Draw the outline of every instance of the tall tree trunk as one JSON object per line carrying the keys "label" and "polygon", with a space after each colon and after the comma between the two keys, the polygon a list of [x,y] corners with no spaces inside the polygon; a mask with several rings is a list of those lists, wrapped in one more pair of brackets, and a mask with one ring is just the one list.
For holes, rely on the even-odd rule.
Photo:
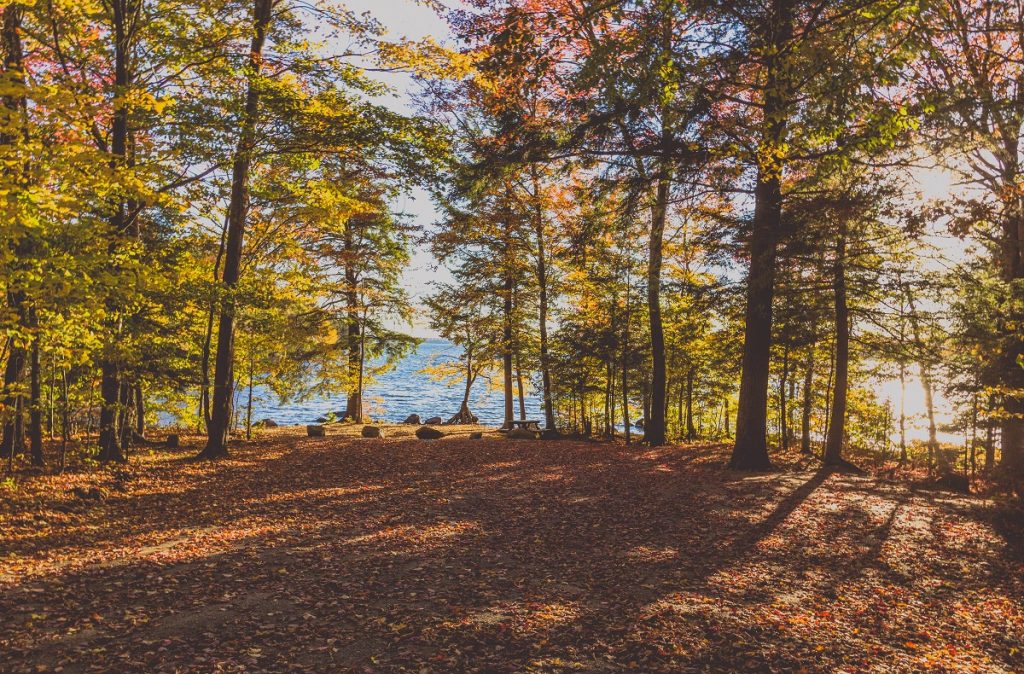
{"label": "tall tree trunk", "polygon": [[906,366],[902,361],[899,366],[900,398],[899,433],[900,463],[903,464],[908,461],[906,438]]}
{"label": "tall tree trunk", "polygon": [[356,420],[358,424],[363,422],[363,402],[365,367],[365,349],[366,335],[367,315],[368,307],[364,307],[362,316],[359,343],[359,360],[356,391],[357,391],[358,404],[356,408],[357,414]]}
{"label": "tall tree trunk", "polygon": [[[112,12],[114,44],[114,86],[115,96],[110,137],[111,170],[118,170],[131,164],[128,150],[130,133],[128,99],[133,78],[129,66],[131,43],[134,37],[134,26],[139,8],[137,0],[113,0],[110,4]],[[121,396],[120,368],[116,340],[122,327],[110,328],[115,343],[109,343],[103,351],[100,362],[102,399],[99,427],[99,460],[125,462],[117,425]],[[109,248],[112,256],[116,251],[122,238],[127,235],[134,222],[128,211],[129,204],[123,197],[119,197],[110,221],[112,236]]]}
{"label": "tall tree trunk", "polygon": [[985,458],[984,465],[984,472],[990,472],[995,466],[995,451],[994,426],[991,415],[996,403],[994,395],[990,394],[987,407],[986,424]]}
{"label": "tall tree trunk", "polygon": [[119,384],[119,388],[117,398],[117,410],[116,424],[117,442],[122,451],[124,460],[128,461],[128,450],[131,438],[130,413],[132,406],[131,394],[132,388],[130,384],[122,378]]}
{"label": "tall tree trunk", "polygon": [[1019,134],[1017,129],[1005,134],[1005,154],[1008,164],[1005,168],[1003,195],[1009,199],[1002,218],[1001,255],[1003,280],[1016,294],[1005,323],[1018,329],[1007,329],[1000,351],[998,363],[1001,383],[1005,390],[1002,399],[1001,432],[1001,468],[1018,486],[1024,478],[1024,330],[1019,329],[1024,322],[1019,294],[1021,285],[1024,281],[1024,210],[1019,191],[1020,172],[1019,163]]}
{"label": "tall tree trunk", "polygon": [[515,354],[515,374],[517,387],[520,417],[521,421],[526,419],[525,391],[523,376],[520,361],[520,356],[517,350]]}
{"label": "tall tree trunk", "polygon": [[781,371],[778,390],[780,422],[780,449],[785,450],[788,446],[789,427],[788,424],[788,405],[786,389],[789,382],[788,378],[789,372],[789,349],[788,345],[784,345]]}
{"label": "tall tree trunk", "polygon": [[34,332],[30,352],[30,375],[29,422],[28,433],[30,445],[31,462],[33,466],[44,466],[41,394],[41,372],[39,336],[38,331],[38,316],[34,307],[29,307],[29,314],[30,325]]}
{"label": "tall tree trunk", "polygon": [[609,354],[610,364],[610,375],[608,383],[609,405],[609,435],[614,438],[616,432],[614,427],[617,419],[616,391],[617,371],[615,361],[616,356],[614,352]]}
{"label": "tall tree trunk", "polygon": [[686,382],[680,379],[679,390],[677,398],[677,408],[676,412],[677,420],[677,424],[679,429],[678,436],[681,439],[685,438],[685,430],[686,426],[685,422],[684,407],[686,397],[685,392]]}
{"label": "tall tree trunk", "polygon": [[[833,334],[829,350],[829,371],[826,383],[825,398],[824,396],[825,406],[823,421],[824,424],[821,436],[827,440],[831,418],[832,394],[835,375],[836,362],[835,353],[836,341],[835,334]],[[821,449],[824,450],[824,442]]]}
{"label": "tall tree trunk", "polygon": [[814,362],[814,345],[812,341],[808,354],[804,376],[802,410],[801,423],[801,453],[806,454],[811,454],[811,437],[810,430],[813,405],[813,384]]}
{"label": "tall tree trunk", "polygon": [[933,463],[936,459],[939,446],[937,438],[937,426],[935,418],[933,392],[930,374],[928,368],[923,362],[919,362],[919,368],[926,410],[926,416],[928,420],[928,439],[927,444],[928,450],[929,464]]}
{"label": "tall tree trunk", "polygon": [[650,383],[648,378],[642,378],[640,383],[641,391],[642,421],[645,426],[651,415],[651,404]]}
{"label": "tall tree trunk", "polygon": [[786,409],[786,421],[787,425],[786,440],[786,446],[788,447],[792,445],[794,441],[793,404],[797,396],[796,387],[796,377],[794,376],[796,372],[796,365],[794,364],[789,376],[788,383],[789,388],[788,393]]}
{"label": "tall tree trunk", "polygon": [[359,289],[359,277],[356,267],[356,254],[353,228],[354,222],[349,218],[344,231],[345,269],[345,283],[348,359],[348,370],[350,385],[345,414],[347,420],[358,423],[362,421],[361,387],[358,382],[361,365],[361,343],[362,331],[360,322]]}
{"label": "tall tree trunk", "polygon": [[[215,291],[210,299],[210,304],[207,314],[207,322],[201,354],[201,384],[197,426],[197,435],[201,429],[200,425],[204,424],[208,431],[211,422],[210,401],[210,374],[209,370],[214,322],[219,301],[219,294]],[[229,217],[225,217],[214,267],[213,272],[213,281],[215,285],[219,283],[220,269],[225,252]]]}
{"label": "tall tree trunk", "polygon": [[624,427],[625,441],[628,446],[632,440],[631,424],[629,408],[629,392],[628,361],[630,350],[631,294],[631,276],[627,261],[625,272],[625,292],[623,330],[621,350],[621,381],[622,411]]}
{"label": "tall tree trunk", "polygon": [[512,324],[514,282],[511,273],[507,272],[503,292],[504,297],[503,314],[503,356],[504,411],[503,428],[511,428],[514,417],[513,374],[513,356],[512,341],[513,337]]}
{"label": "tall tree trunk", "polygon": [[[4,408],[8,410],[17,410],[19,401],[22,395],[19,389],[27,355],[26,350],[22,347],[12,344],[9,353],[4,373]],[[9,458],[14,454],[16,442],[16,414],[12,413],[4,422],[0,442],[0,457]]]}
{"label": "tall tree trunk", "polygon": [[223,276],[222,281],[225,292],[221,307],[215,365],[212,417],[206,446],[200,454],[200,458],[218,458],[228,455],[227,439],[231,418],[233,378],[235,301],[233,293],[238,283],[242,256],[244,232],[248,208],[248,185],[252,151],[254,147],[260,102],[259,79],[263,62],[262,53],[271,18],[272,0],[254,0],[253,17],[253,33],[248,64],[246,102],[241,122],[241,131],[233,163],[231,194]]}
{"label": "tall tree trunk", "polygon": [[764,96],[761,151],[754,193],[754,211],[748,247],[750,259],[747,286],[744,341],[735,443],[729,467],[742,470],[770,470],[772,466],[767,449],[767,412],[773,300],[776,268],[777,238],[781,227],[782,205],[781,179],[784,167],[783,153],[787,134],[787,98],[788,80],[786,65],[779,61],[792,37],[793,23],[791,0],[771,0],[771,18],[766,41],[772,48],[765,62],[766,82]]}
{"label": "tall tree trunk", "polygon": [[[27,101],[24,91],[16,90],[25,84],[24,58],[21,37],[24,8],[20,3],[10,3],[3,8],[2,27],[3,72],[16,88],[2,98],[5,118],[3,126],[12,130],[7,133],[0,134],[0,144],[9,145],[28,140]],[[3,407],[9,410],[17,410],[22,396],[19,387],[28,355],[25,345],[12,337],[9,341],[10,346],[3,379]],[[21,328],[26,328],[28,323],[27,296],[22,288],[7,289],[7,301]],[[6,458],[13,458],[17,443],[17,415],[4,420],[0,450],[0,454]],[[28,236],[21,236],[12,247],[15,260],[29,256],[34,245]],[[15,165],[4,169],[7,177],[17,183],[23,181],[22,167]],[[22,132],[15,131],[20,126]]]}
{"label": "tall tree trunk", "polygon": [[938,451],[937,426],[935,419],[933,395],[933,389],[929,369],[924,358],[925,345],[922,340],[919,319],[916,310],[914,294],[911,287],[909,283],[903,285],[909,311],[908,315],[916,350],[920,377],[922,385],[928,422],[928,459],[930,465],[934,463]]}
{"label": "tall tree trunk", "polygon": [[727,395],[724,400],[724,409],[723,413],[724,425],[724,429],[726,438],[731,438],[730,421],[730,408],[729,399]]}
{"label": "tall tree trunk", "polygon": [[49,385],[47,393],[47,432],[49,440],[53,440],[55,436],[55,402],[54,398],[56,387],[56,369],[55,358],[51,355],[50,362],[50,370]]}
{"label": "tall tree trunk", "polygon": [[120,392],[120,381],[117,364],[111,360],[103,360],[101,364],[101,373],[100,392],[102,401],[100,406],[99,423],[99,444],[100,448],[99,459],[103,461],[111,461],[124,462],[125,458],[118,440],[117,418],[118,414],[118,403]]}
{"label": "tall tree trunk", "polygon": [[61,422],[61,442],[60,457],[59,461],[60,465],[60,473],[64,472],[66,465],[66,458],[70,427],[70,411],[67,375],[67,370],[62,366],[61,372],[60,414]]}
{"label": "tall tree trunk", "polygon": [[613,397],[613,385],[612,356],[609,356],[605,363],[605,371],[604,412],[604,436],[609,437],[614,437],[613,426],[614,413],[612,410],[611,404]]}
{"label": "tall tree trunk", "polygon": [[845,272],[846,250],[846,220],[841,218],[836,246],[836,255],[833,284],[834,296],[835,342],[835,381],[829,428],[824,451],[823,461],[826,466],[837,466],[848,465],[841,455],[845,438],[845,424],[847,407],[850,323],[847,296]]}
{"label": "tall tree trunk", "polygon": [[463,397],[460,406],[459,411],[448,420],[446,424],[466,424],[473,423],[474,419],[469,407],[469,402],[471,389],[476,377],[476,373],[474,369],[474,350],[472,344],[467,339],[466,354],[466,378]]}
{"label": "tall tree trunk", "polygon": [[247,395],[246,418],[245,426],[246,440],[251,440],[252,419],[253,399],[254,377],[254,356],[250,349],[248,364],[248,378]]}
{"label": "tall tree trunk", "polygon": [[136,425],[135,432],[139,439],[144,439],[146,426],[145,419],[145,400],[143,392],[143,386],[141,381],[136,381],[134,388],[133,398],[135,405],[135,423]]}
{"label": "tall tree trunk", "polygon": [[972,480],[977,471],[977,436],[979,413],[979,403],[977,389],[972,398],[971,436],[969,446],[969,460]]}
{"label": "tall tree trunk", "polygon": [[666,357],[660,300],[663,238],[668,206],[671,173],[667,166],[667,162],[662,162],[664,166],[660,169],[652,215],[652,220],[649,247],[648,282],[649,328],[650,329],[652,364],[649,408],[645,411],[644,442],[651,446],[664,445],[666,440],[665,418],[666,400]]}
{"label": "tall tree trunk", "polygon": [[690,367],[687,372],[686,379],[686,400],[685,404],[686,428],[686,437],[688,442],[692,442],[695,437],[695,433],[693,417],[693,388],[695,372],[693,367]]}
{"label": "tall tree trunk", "polygon": [[536,165],[531,164],[531,177],[533,186],[534,216],[534,226],[537,245],[537,259],[536,272],[538,284],[539,322],[539,350],[542,385],[543,408],[545,428],[554,430],[556,426],[554,416],[548,340],[547,318],[548,310],[548,291],[545,226],[540,194],[540,183]]}

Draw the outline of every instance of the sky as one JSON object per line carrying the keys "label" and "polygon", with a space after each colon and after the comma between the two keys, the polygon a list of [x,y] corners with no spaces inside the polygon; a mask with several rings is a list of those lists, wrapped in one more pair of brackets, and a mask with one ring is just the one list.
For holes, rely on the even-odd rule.
{"label": "sky", "polygon": [[[448,42],[452,36],[445,21],[431,8],[410,0],[349,0],[346,5],[355,12],[367,12],[387,28],[391,39],[406,38],[410,40],[419,40],[429,36],[442,43]],[[420,299],[430,291],[429,282],[451,278],[447,271],[437,266],[425,246],[416,246],[411,262],[404,275],[403,283],[417,309],[411,333],[418,337],[428,338],[438,336],[427,324]],[[394,205],[397,211],[408,215],[412,223],[428,230],[440,218],[425,190],[417,189],[399,198]],[[395,89],[395,95],[380,102],[398,111],[411,112],[410,100],[417,87],[409,76],[402,74],[378,74],[377,76]]]}

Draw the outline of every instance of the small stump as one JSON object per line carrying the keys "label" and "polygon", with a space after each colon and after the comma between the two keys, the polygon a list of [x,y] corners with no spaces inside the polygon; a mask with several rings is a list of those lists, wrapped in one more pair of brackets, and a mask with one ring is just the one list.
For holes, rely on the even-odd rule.
{"label": "small stump", "polygon": [[168,435],[165,443],[167,447],[172,449],[180,447],[180,440],[177,434]]}
{"label": "small stump", "polygon": [[316,424],[306,425],[307,437],[325,437],[326,434],[324,426]]}

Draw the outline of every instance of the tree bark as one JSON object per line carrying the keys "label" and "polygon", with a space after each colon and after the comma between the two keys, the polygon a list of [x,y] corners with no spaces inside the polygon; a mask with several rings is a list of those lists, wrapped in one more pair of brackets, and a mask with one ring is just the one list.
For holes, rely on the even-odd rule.
{"label": "tree bark", "polygon": [[515,355],[515,373],[517,388],[519,407],[520,417],[521,421],[526,419],[525,390],[523,376],[520,363],[520,358],[518,350]]}
{"label": "tree bark", "polygon": [[231,193],[223,276],[222,283],[227,295],[222,300],[215,365],[213,407],[206,448],[200,453],[200,458],[214,459],[228,455],[227,441],[229,433],[233,382],[235,299],[233,293],[238,285],[248,207],[248,186],[252,152],[255,144],[256,128],[260,104],[259,77],[263,61],[262,53],[271,18],[272,0],[254,0],[253,17],[253,35],[251,40],[248,67],[246,101],[241,123],[242,127],[233,163]]}
{"label": "tree bark", "polygon": [[38,317],[34,307],[29,308],[29,319],[31,327],[34,331],[30,353],[30,385],[29,408],[29,421],[28,434],[29,438],[31,462],[33,466],[40,467],[44,465],[41,393],[41,374],[40,351],[38,328]]}
{"label": "tree bark", "polygon": [[146,427],[145,420],[145,399],[143,393],[142,381],[137,381],[134,386],[133,398],[135,405],[135,422],[136,426],[135,430],[137,437],[144,440]]}
{"label": "tree bark", "polygon": [[789,366],[789,350],[788,345],[784,345],[783,356],[778,390],[780,422],[779,428],[780,432],[780,449],[785,450],[788,446],[788,436],[789,432],[788,421],[788,405],[786,389],[788,384]]}
{"label": "tree bark", "polygon": [[[824,425],[822,433],[822,437],[827,439],[831,420],[831,408],[836,364],[835,351],[835,335],[833,334],[831,343],[829,349],[829,371],[826,384],[825,398]],[[824,442],[821,449],[824,450]]]}
{"label": "tree bark", "polygon": [[904,287],[909,311],[908,315],[917,354],[918,367],[922,385],[928,422],[928,459],[930,465],[934,463],[938,451],[937,430],[934,411],[933,390],[929,369],[924,358],[924,352],[925,346],[922,339],[919,321],[916,311],[915,300],[911,286],[908,282]]}
{"label": "tree bark", "polygon": [[465,350],[466,356],[466,380],[463,398],[460,405],[459,411],[446,422],[448,424],[467,424],[474,423],[475,420],[469,407],[469,402],[471,389],[476,377],[476,371],[474,368],[474,348],[468,340]]}
{"label": "tree bark", "polygon": [[346,286],[345,290],[347,317],[348,368],[350,384],[346,407],[345,418],[351,422],[362,423],[361,384],[359,380],[361,369],[362,326],[360,320],[359,291],[359,277],[355,259],[355,245],[352,219],[348,220],[344,232],[345,268],[344,270]]}
{"label": "tree bark", "polygon": [[[138,7],[135,0],[113,0],[110,5],[112,10],[114,45],[114,90],[116,97],[112,116],[110,140],[110,169],[115,170],[131,165],[128,150],[129,136],[129,109],[126,100],[133,80],[129,65],[133,28]],[[117,423],[121,395],[120,368],[115,344],[108,344],[100,359],[102,400],[99,427],[99,460],[104,461],[126,462],[121,445]],[[128,204],[124,198],[119,198],[110,220],[112,239],[109,247],[111,254],[115,253],[121,238],[125,236],[132,222],[128,212]],[[114,333],[120,330],[111,328]]]}
{"label": "tree bark", "polygon": [[[12,344],[9,353],[4,373],[4,407],[9,410],[17,410],[21,394],[18,388],[20,384],[26,359],[26,350],[22,347]],[[16,412],[4,421],[0,443],[0,457],[9,458],[14,455],[16,440]]]}
{"label": "tree bark", "polygon": [[66,458],[70,427],[70,412],[67,370],[62,367],[61,372],[60,419],[61,417],[61,444],[59,464],[60,464],[60,473],[64,472],[66,465]]}
{"label": "tree bark", "polygon": [[629,403],[628,366],[629,344],[629,327],[631,315],[630,298],[630,275],[627,267],[626,278],[625,315],[624,320],[621,356],[621,388],[625,441],[628,446],[632,439]]}
{"label": "tree bark", "polygon": [[781,177],[784,169],[782,155],[787,132],[787,83],[786,66],[778,60],[792,37],[793,25],[791,0],[772,0],[768,42],[772,49],[765,61],[766,82],[764,95],[762,145],[766,159],[760,159],[754,193],[754,210],[748,247],[750,262],[747,284],[744,340],[735,444],[730,462],[730,468],[745,470],[770,470],[772,466],[767,449],[767,412],[773,300],[776,268],[777,238],[781,229],[782,207]]}
{"label": "tree bark", "polygon": [[[12,337],[9,342],[10,347],[4,373],[3,388],[3,407],[9,410],[16,410],[15,415],[4,420],[0,448],[0,455],[6,458],[12,458],[17,448],[17,411],[20,407],[22,392],[18,390],[29,351]],[[16,87],[24,85],[24,59],[21,35],[24,7],[18,3],[12,3],[3,8],[2,27],[3,71]],[[0,142],[6,145],[28,140],[28,129],[26,115],[27,99],[23,92],[16,90],[3,97],[3,105],[11,127],[22,126],[21,133],[15,132],[0,134]],[[12,313],[17,317],[19,326],[26,329],[28,321],[27,296],[22,288],[12,288],[8,279],[7,301]],[[16,260],[31,255],[32,241],[26,236],[22,236],[12,247]],[[4,172],[16,182],[24,181],[20,166],[6,167]]]}
{"label": "tree bark", "polygon": [[[1024,333],[1019,327],[1024,321],[1024,315],[1020,314],[1019,295],[1012,311],[1015,315],[1007,316],[1009,322],[1018,326],[1016,330],[1009,330],[999,356],[1001,373],[1005,391],[1002,397],[1001,450],[1000,468],[1015,481],[1024,480]],[[1014,195],[1014,200],[1003,220],[1002,250],[1003,264],[1003,280],[1017,293],[1024,280],[1024,214],[1019,195],[1019,172],[1016,165],[1017,151],[1017,134],[1013,132],[1013,146],[1009,148],[1007,154],[1013,158],[1014,168],[1006,180],[1007,185],[1006,194]]]}
{"label": "tree bark", "polygon": [[808,355],[804,377],[802,411],[801,426],[801,453],[806,454],[811,454],[811,437],[810,430],[813,401],[814,346],[812,342]]}
{"label": "tree bark", "polygon": [[695,436],[695,432],[693,420],[693,400],[694,368],[690,367],[687,372],[686,379],[686,408],[685,412],[686,418],[686,437],[688,442],[692,442]]}
{"label": "tree bark", "polygon": [[645,413],[644,440],[646,445],[653,446],[665,445],[666,440],[665,418],[666,400],[666,361],[664,337],[660,300],[663,238],[667,213],[671,173],[667,166],[663,165],[659,173],[655,199],[652,211],[652,220],[649,247],[648,274],[647,282],[652,358],[650,401],[649,409]]}
{"label": "tree bark", "polygon": [[531,176],[534,194],[534,224],[537,247],[537,264],[536,269],[539,297],[539,350],[542,385],[543,408],[545,428],[553,430],[556,428],[553,407],[552,387],[548,346],[547,316],[548,312],[548,288],[544,218],[540,194],[540,183],[535,164],[531,166]]}
{"label": "tree bark", "polygon": [[901,362],[899,367],[900,393],[899,439],[900,455],[899,461],[902,464],[906,463],[908,459],[906,439],[906,368],[905,364]]}
{"label": "tree bark", "polygon": [[502,347],[503,357],[504,411],[503,428],[511,428],[514,417],[513,372],[513,356],[512,341],[513,337],[512,322],[514,282],[510,272],[506,272],[506,277],[503,292],[504,297],[503,312],[503,342]]}
{"label": "tree bark", "polygon": [[849,312],[848,308],[845,272],[846,250],[846,220],[841,218],[837,242],[833,284],[834,296],[835,342],[835,379],[830,423],[823,456],[823,463],[827,466],[839,466],[846,465],[842,453],[845,436],[845,425],[847,406],[849,355]]}
{"label": "tree bark", "polygon": [[[209,371],[213,329],[218,303],[218,296],[216,291],[211,299],[208,313],[204,341],[201,353],[201,385],[197,427],[197,434],[200,430],[199,424],[205,424],[208,431],[211,422],[209,386],[210,382]],[[215,285],[219,282],[220,268],[225,254],[227,230],[230,219],[226,217],[223,225],[217,254],[213,271],[213,281]]]}
{"label": "tree bark", "polygon": [[612,410],[611,404],[613,397],[613,382],[612,355],[605,362],[605,380],[604,403],[604,433],[605,437],[614,437],[613,426],[614,413]]}
{"label": "tree bark", "polygon": [[56,370],[55,359],[51,355],[50,362],[50,370],[49,385],[47,393],[47,435],[50,440],[55,439],[55,403],[54,396],[56,388]]}

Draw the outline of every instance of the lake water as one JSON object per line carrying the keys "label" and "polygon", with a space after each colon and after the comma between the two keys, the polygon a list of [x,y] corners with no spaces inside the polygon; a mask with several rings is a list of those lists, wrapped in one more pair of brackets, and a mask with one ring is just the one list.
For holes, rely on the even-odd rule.
{"label": "lake water", "polygon": [[[439,416],[446,420],[457,412],[462,398],[464,387],[462,381],[452,387],[433,380],[421,370],[433,362],[458,359],[460,348],[444,340],[431,339],[423,341],[416,351],[398,363],[393,369],[379,377],[364,393],[364,408],[375,421],[401,422],[411,414],[419,414],[422,419]],[[269,418],[282,425],[298,425],[310,423],[332,411],[337,412],[345,410],[345,394],[282,403],[270,392],[257,387],[254,394],[253,421]],[[503,395],[501,390],[492,390],[489,381],[481,377],[474,384],[470,400],[470,408],[483,424],[495,426],[503,422]],[[543,420],[540,397],[531,394],[527,387],[526,404],[527,418]],[[244,412],[246,389],[239,390],[240,411]],[[516,398],[514,415],[519,416],[519,404]]]}

